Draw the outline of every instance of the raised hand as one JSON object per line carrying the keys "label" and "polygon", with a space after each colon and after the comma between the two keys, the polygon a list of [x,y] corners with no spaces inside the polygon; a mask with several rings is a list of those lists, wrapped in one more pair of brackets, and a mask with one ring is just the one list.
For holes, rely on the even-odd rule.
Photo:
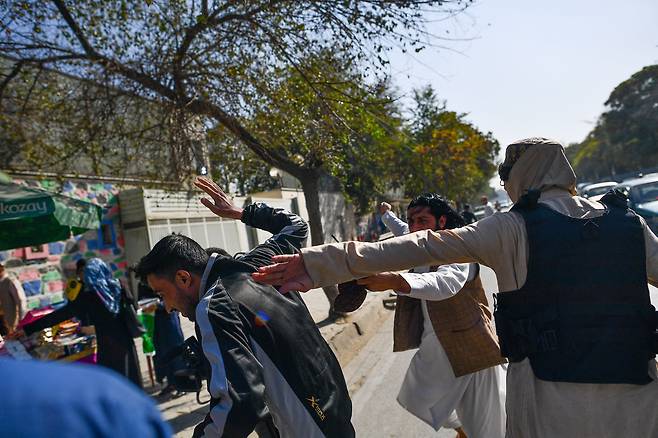
{"label": "raised hand", "polygon": [[257,272],[253,273],[252,276],[256,281],[276,286],[280,286],[279,290],[282,294],[291,291],[296,291],[305,292],[309,290],[314,286],[311,278],[305,268],[301,254],[295,254],[293,255],[281,255],[272,257],[273,264],[259,268]]}
{"label": "raised hand", "polygon": [[408,293],[410,292],[410,286],[402,276],[396,273],[390,272],[381,273],[356,280],[357,284],[365,286],[366,289],[372,291],[380,291],[393,290],[397,292]]}
{"label": "raised hand", "polygon": [[242,215],[242,209],[235,206],[232,202],[231,198],[215,183],[211,180],[205,177],[197,177],[194,183],[196,187],[207,193],[212,199],[204,198],[201,199],[201,203],[215,214],[224,218],[237,219],[241,219]]}

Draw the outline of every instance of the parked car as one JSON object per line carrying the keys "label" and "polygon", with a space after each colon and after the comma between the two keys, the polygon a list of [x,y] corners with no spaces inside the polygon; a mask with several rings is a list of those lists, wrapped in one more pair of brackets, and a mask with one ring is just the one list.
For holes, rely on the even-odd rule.
{"label": "parked car", "polygon": [[624,181],[615,187],[625,193],[629,199],[629,206],[638,214],[644,218],[651,229],[654,233],[658,233],[658,174],[653,174],[642,177]]}
{"label": "parked car", "polygon": [[485,214],[484,209],[485,211],[485,206],[481,205],[474,206],[472,210],[477,220],[479,220],[483,218]]}
{"label": "parked car", "polygon": [[606,181],[608,182],[603,182],[586,185],[579,190],[579,194],[583,197],[588,198],[595,196],[602,195],[614,188],[619,184],[613,181]]}
{"label": "parked car", "polygon": [[577,192],[580,194],[585,186],[590,185],[593,183],[591,182],[579,182],[581,183],[577,183],[576,188]]}

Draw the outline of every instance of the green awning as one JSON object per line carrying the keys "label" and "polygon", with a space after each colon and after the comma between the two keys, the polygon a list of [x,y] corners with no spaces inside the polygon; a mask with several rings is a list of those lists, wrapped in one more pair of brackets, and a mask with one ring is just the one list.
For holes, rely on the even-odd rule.
{"label": "green awning", "polygon": [[69,239],[73,235],[81,234],[89,230],[100,228],[101,208],[97,205],[48,191],[27,187],[10,182],[5,178],[0,178],[0,250],[10,249],[36,245]]}

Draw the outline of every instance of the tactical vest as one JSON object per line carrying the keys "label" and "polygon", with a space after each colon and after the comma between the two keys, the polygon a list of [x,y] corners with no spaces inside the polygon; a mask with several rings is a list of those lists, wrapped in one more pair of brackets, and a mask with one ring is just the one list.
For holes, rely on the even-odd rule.
{"label": "tactical vest", "polygon": [[[507,362],[501,355],[496,336],[493,328],[487,299],[478,273],[474,279],[467,282],[461,290],[451,298],[437,301],[426,301],[429,316],[435,333],[446,353],[454,373],[458,377]],[[394,327],[394,352],[402,351],[419,347],[423,330],[423,319],[421,300],[398,294],[396,305]]]}
{"label": "tactical vest", "polygon": [[645,384],[651,381],[648,372],[648,361],[655,356],[654,340],[656,327],[655,310],[650,303],[646,271],[644,232],[638,216],[626,206],[626,201],[620,193],[606,195],[601,201],[606,207],[605,213],[599,217],[587,219],[571,218],[537,202],[539,193],[533,193],[513,208],[524,218],[528,240],[528,269],[526,282],[520,290],[495,294],[495,318],[502,354],[514,362],[529,358],[535,376],[541,380],[583,383],[618,383]]}

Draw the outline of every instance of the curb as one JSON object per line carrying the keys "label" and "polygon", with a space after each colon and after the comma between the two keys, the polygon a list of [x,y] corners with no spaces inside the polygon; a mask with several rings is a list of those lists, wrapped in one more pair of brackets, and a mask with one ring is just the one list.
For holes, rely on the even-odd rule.
{"label": "curb", "polygon": [[366,301],[363,307],[347,317],[345,323],[341,324],[333,324],[322,329],[321,332],[326,341],[331,347],[343,368],[347,365],[350,361],[377,331],[386,318],[391,315],[391,309],[384,306],[385,294],[377,294],[378,296]]}

